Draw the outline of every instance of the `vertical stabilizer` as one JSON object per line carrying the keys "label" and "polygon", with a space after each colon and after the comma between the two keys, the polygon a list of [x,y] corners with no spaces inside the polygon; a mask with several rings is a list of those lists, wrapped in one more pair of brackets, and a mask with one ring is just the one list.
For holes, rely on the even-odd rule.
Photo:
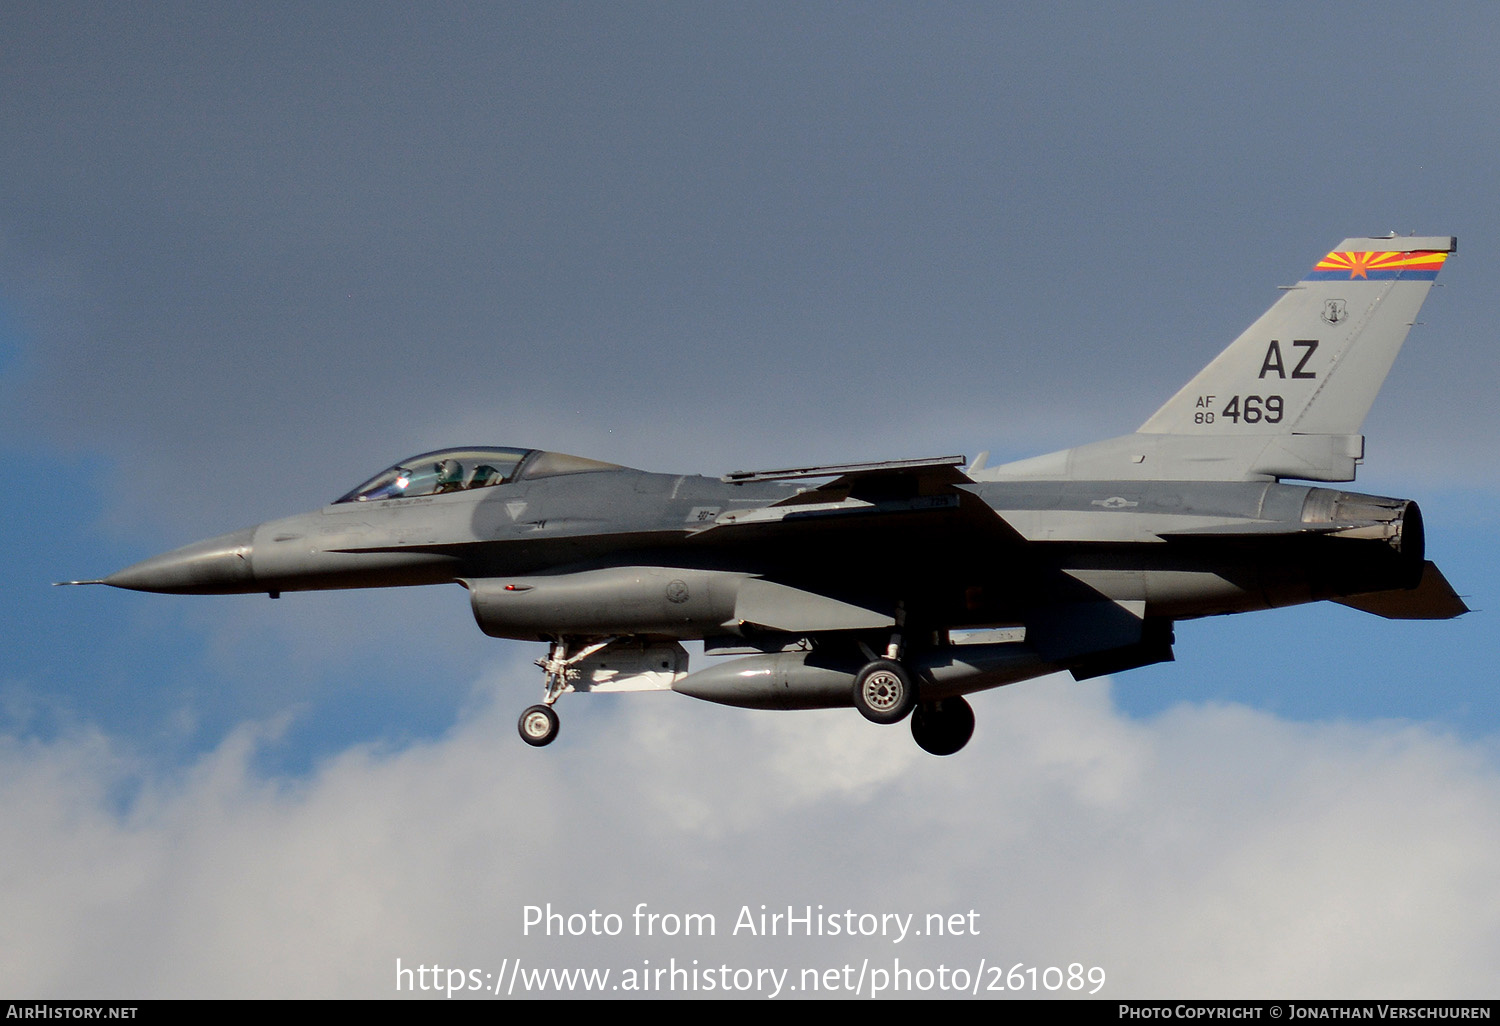
{"label": "vertical stabilizer", "polygon": [[1357,435],[1360,428],[1437,274],[1456,245],[1454,237],[1347,239],[1331,252],[1139,429],[1143,433],[1201,435],[1278,434]]}
{"label": "vertical stabilizer", "polygon": [[1363,454],[1361,427],[1440,269],[1456,247],[1455,237],[1392,237],[1344,240],[1295,285],[1286,287],[1280,299],[1132,434],[982,472],[987,479],[1032,476],[1078,479],[1187,479],[1228,480],[1287,478],[1326,481],[1350,481]]}

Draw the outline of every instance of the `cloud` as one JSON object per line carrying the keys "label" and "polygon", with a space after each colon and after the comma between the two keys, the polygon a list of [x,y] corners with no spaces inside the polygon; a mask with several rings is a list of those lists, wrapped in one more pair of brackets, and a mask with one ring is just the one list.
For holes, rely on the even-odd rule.
{"label": "cloud", "polygon": [[[352,745],[304,776],[269,776],[255,769],[255,752],[277,744],[277,724],[244,724],[191,766],[162,771],[99,732],[0,744],[0,800],[8,825],[0,847],[0,990],[37,996],[387,996],[395,993],[395,963],[496,971],[518,956],[527,965],[639,969],[651,963],[806,968],[967,966],[1102,966],[1106,996],[1489,996],[1500,926],[1492,853],[1500,839],[1500,789],[1492,753],[1417,724],[1295,724],[1241,707],[1181,705],[1150,721],[1128,719],[1111,706],[1108,687],[1049,678],[977,697],[980,724],[969,750],[942,761],[918,753],[903,728],[879,729],[846,712],[778,714],[721,709],[670,696],[569,698],[558,744],[533,752],[514,738],[515,671],[497,668],[481,684],[470,709],[445,737],[397,748]],[[752,936],[734,923],[766,911],[884,913],[975,915],[973,937]],[[621,916],[620,936],[548,936],[522,930],[525,906]],[[713,914],[715,937],[635,937],[631,912],[643,901],[651,912]]]}

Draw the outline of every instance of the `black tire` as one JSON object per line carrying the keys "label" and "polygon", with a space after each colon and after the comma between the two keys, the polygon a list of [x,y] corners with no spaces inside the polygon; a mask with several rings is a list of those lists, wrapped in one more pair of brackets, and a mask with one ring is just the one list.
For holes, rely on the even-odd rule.
{"label": "black tire", "polygon": [[860,713],[873,722],[883,724],[894,724],[906,717],[916,703],[916,686],[909,673],[899,662],[882,659],[867,664],[857,675],[852,690],[852,703]]}
{"label": "black tire", "polygon": [[550,707],[545,705],[533,705],[523,712],[518,722],[518,731],[523,741],[534,747],[543,747],[555,740],[560,726],[558,717]]}
{"label": "black tire", "polygon": [[912,715],[911,728],[914,739],[921,748],[933,755],[944,756],[955,754],[965,746],[972,736],[975,720],[971,705],[961,696],[920,704]]}

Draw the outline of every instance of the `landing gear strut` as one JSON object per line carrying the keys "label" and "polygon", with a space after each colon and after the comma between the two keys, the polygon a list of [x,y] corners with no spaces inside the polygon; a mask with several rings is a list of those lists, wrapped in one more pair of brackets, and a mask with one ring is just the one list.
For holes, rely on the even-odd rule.
{"label": "landing gear strut", "polygon": [[547,658],[535,661],[544,672],[544,703],[528,707],[518,720],[518,731],[524,743],[536,747],[546,746],[556,739],[560,726],[559,719],[551,707],[561,695],[574,689],[570,682],[579,672],[572,667],[578,662],[599,651],[617,639],[611,637],[586,643],[576,652],[570,655],[568,638],[552,642]]}
{"label": "landing gear strut", "polygon": [[873,722],[883,724],[896,724],[909,713],[917,701],[917,686],[909,671],[901,662],[904,650],[902,631],[905,625],[905,604],[898,601],[894,615],[895,629],[891,635],[883,658],[876,658],[868,648],[864,649],[870,661],[856,675],[851,697],[852,703],[860,713]]}

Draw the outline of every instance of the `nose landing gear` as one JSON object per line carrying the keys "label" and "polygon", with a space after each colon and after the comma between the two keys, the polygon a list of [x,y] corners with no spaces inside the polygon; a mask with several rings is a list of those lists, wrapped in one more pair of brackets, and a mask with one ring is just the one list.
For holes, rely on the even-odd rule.
{"label": "nose landing gear", "polygon": [[555,740],[561,723],[552,706],[562,694],[573,690],[572,680],[579,675],[574,665],[602,650],[617,639],[612,637],[583,643],[577,652],[570,655],[568,639],[553,640],[547,657],[536,661],[536,665],[544,670],[544,703],[528,707],[522,714],[518,722],[518,732],[525,743],[534,747],[543,747]]}

